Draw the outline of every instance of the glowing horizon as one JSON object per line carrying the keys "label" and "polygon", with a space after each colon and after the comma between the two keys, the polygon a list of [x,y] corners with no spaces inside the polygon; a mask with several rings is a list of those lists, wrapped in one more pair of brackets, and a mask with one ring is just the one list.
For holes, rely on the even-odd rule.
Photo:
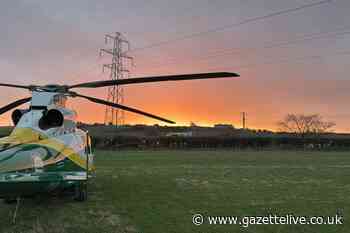
{"label": "glowing horizon", "polygon": [[[334,130],[338,132],[350,132],[350,109],[346,108],[350,95],[350,80],[348,76],[350,35],[345,33],[329,37],[329,34],[347,31],[345,22],[350,20],[347,10],[350,6],[348,1],[336,2],[318,6],[240,26],[181,40],[141,50],[134,50],[130,55],[134,56],[136,67],[131,67],[132,77],[158,75],[224,71],[240,73],[241,77],[229,80],[188,81],[173,83],[134,85],[125,87],[126,99],[125,104],[187,125],[191,122],[201,125],[213,125],[219,123],[233,124],[237,128],[241,127],[240,112],[247,112],[247,124],[248,128],[277,130],[276,122],[280,121],[287,113],[319,114],[327,120],[333,121],[337,124]],[[191,8],[188,1],[162,1],[156,0],[146,3],[134,0],[118,3],[108,0],[89,2],[78,0],[73,2],[64,0],[59,2],[50,2],[5,1],[1,3],[1,9],[6,9],[6,14],[0,14],[0,24],[5,31],[1,34],[0,47],[1,51],[0,64],[2,75],[1,82],[21,84],[47,84],[51,83],[70,84],[103,79],[108,79],[108,74],[101,74],[101,64],[110,62],[108,55],[98,58],[98,49],[107,47],[104,43],[104,34],[121,31],[131,43],[131,48],[141,48],[152,44],[235,23],[285,9],[294,8],[302,3],[273,0],[248,2],[223,1],[211,2],[193,0]],[[103,123],[104,119],[104,107],[81,100],[70,101],[72,107],[78,111],[78,121]],[[0,105],[5,105],[10,102],[29,95],[24,91],[1,87],[0,98]],[[163,124],[144,117],[128,113],[126,123]],[[106,98],[106,88],[91,90],[78,90],[83,94]],[[10,125],[10,113],[0,117],[0,125]]]}

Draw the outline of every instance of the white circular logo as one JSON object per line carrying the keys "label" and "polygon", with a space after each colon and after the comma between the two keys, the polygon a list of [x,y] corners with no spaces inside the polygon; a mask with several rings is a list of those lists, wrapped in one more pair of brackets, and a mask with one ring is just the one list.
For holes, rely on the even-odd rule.
{"label": "white circular logo", "polygon": [[196,214],[194,215],[193,216],[192,221],[194,225],[198,226],[202,225],[204,221],[204,217],[200,214]]}

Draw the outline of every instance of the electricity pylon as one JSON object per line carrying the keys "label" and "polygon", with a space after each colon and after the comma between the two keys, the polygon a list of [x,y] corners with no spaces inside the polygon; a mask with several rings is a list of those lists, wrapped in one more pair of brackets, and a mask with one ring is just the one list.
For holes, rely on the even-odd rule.
{"label": "electricity pylon", "polygon": [[[100,57],[104,54],[111,55],[111,63],[103,65],[103,73],[106,67],[110,70],[110,80],[117,80],[129,77],[130,71],[125,67],[127,66],[126,61],[134,59],[127,54],[130,49],[130,43],[123,37],[121,33],[117,32],[113,35],[105,35],[105,44],[112,42],[113,46],[111,49],[100,49]],[[107,106],[105,110],[105,125],[114,125],[116,126],[124,124],[125,116],[123,111],[112,107]],[[118,104],[123,104],[124,98],[123,88],[119,86],[113,86],[108,88],[107,101],[112,102]]]}

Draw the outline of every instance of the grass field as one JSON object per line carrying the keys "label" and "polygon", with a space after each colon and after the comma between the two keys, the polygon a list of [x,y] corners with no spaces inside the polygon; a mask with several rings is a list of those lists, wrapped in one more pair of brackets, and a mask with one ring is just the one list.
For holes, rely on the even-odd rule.
{"label": "grass field", "polygon": [[[59,198],[36,200],[25,200],[20,208],[17,225],[11,225],[11,216],[16,206],[0,204],[0,232],[77,232],[112,233],[116,232],[153,233],[231,233],[235,232],[274,233],[324,232],[333,233],[350,232],[350,226],[347,222],[350,211],[350,153],[340,152],[244,152],[204,151],[108,152],[97,151],[96,160],[97,169],[96,177],[91,183],[89,200],[85,203],[77,203],[66,198]],[[205,216],[264,216],[270,214],[284,215],[289,214],[304,216],[332,216],[336,214],[344,215],[344,225],[252,225],[247,228],[235,225],[215,226],[205,223],[201,226],[192,225],[192,215],[199,212]]]}

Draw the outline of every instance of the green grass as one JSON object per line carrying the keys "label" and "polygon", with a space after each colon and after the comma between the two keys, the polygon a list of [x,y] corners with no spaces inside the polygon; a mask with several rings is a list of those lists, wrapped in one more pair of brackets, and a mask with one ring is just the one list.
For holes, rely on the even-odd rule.
{"label": "green grass", "polygon": [[[19,211],[17,226],[12,226],[10,220],[15,206],[0,204],[0,232],[89,232],[104,233],[120,232],[165,233],[185,233],[194,232],[209,233],[250,232],[258,233],[320,232],[334,233],[349,232],[348,219],[350,215],[350,154],[343,152],[239,152],[209,151],[105,152],[98,151],[96,158],[97,171],[96,177],[90,186],[90,195],[88,203],[76,203],[67,199],[25,200]],[[232,225],[220,226],[211,226],[206,223],[199,227],[192,224],[192,216],[196,212],[204,215],[235,216],[264,216],[270,214],[284,215],[289,214],[304,216],[332,216],[338,213],[345,217],[345,225],[252,225],[247,228]]]}

